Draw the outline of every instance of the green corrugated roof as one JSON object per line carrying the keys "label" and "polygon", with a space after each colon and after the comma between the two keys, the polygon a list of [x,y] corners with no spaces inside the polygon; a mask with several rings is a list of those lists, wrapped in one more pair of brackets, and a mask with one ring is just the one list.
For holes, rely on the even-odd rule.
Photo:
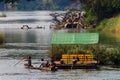
{"label": "green corrugated roof", "polygon": [[99,42],[99,33],[53,33],[52,38],[52,44],[95,44]]}

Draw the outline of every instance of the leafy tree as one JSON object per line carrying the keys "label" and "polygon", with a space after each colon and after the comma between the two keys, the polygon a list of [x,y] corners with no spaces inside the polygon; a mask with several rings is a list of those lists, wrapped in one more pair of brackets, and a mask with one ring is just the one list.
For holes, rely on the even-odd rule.
{"label": "leafy tree", "polygon": [[0,10],[5,10],[3,9],[1,7],[3,7],[4,3],[5,5],[5,3],[10,4],[11,8],[12,6],[14,10],[15,7],[17,10],[64,10],[68,8],[66,7],[68,7],[70,3],[69,4],[69,0],[12,0],[14,1],[10,0],[5,0],[7,1],[3,0],[0,0],[1,3],[3,3],[3,5],[1,5]]}
{"label": "leafy tree", "polygon": [[[0,2],[11,3],[9,2],[15,3],[13,2],[18,2],[20,0],[0,0]],[[31,0],[26,0],[29,1],[33,1]]]}
{"label": "leafy tree", "polygon": [[0,45],[4,43],[4,37],[0,32]]}
{"label": "leafy tree", "polygon": [[101,20],[105,17],[110,17],[114,15],[115,14],[119,13],[120,11],[120,3],[119,5],[120,1],[120,0],[80,0],[83,5],[83,8],[84,6],[85,10],[90,11],[88,10],[93,9],[95,14],[96,14],[96,15],[98,19],[99,22]]}

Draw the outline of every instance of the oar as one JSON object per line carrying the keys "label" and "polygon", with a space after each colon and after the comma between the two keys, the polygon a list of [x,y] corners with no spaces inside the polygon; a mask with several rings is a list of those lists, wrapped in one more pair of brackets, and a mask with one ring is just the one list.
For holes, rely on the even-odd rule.
{"label": "oar", "polygon": [[14,64],[13,66],[15,66],[20,63],[23,59],[21,59],[21,60]]}
{"label": "oar", "polygon": [[72,62],[71,71],[74,66],[75,64],[76,66],[76,60]]}
{"label": "oar", "polygon": [[71,71],[74,65],[72,62]]}

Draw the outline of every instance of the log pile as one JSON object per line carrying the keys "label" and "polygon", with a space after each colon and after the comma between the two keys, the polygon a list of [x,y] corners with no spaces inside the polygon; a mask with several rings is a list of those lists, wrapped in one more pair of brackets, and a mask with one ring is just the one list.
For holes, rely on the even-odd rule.
{"label": "log pile", "polygon": [[[53,20],[55,21],[55,26],[54,24],[55,27],[53,28],[58,29],[65,28],[63,29],[70,28],[85,28],[85,23],[84,25],[85,19],[85,12],[77,11],[68,11],[65,13],[60,13],[62,14],[56,13],[55,13],[49,15],[53,16]],[[58,18],[63,18],[61,19]]]}

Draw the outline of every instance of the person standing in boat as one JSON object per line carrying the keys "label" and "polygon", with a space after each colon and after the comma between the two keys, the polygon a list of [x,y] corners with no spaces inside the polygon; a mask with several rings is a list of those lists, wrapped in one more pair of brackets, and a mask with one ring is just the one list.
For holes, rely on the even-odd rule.
{"label": "person standing in boat", "polygon": [[28,57],[23,58],[26,62],[27,60],[27,64],[25,64],[25,66],[32,67],[32,65],[31,56],[26,56]]}
{"label": "person standing in boat", "polygon": [[32,66],[31,56],[28,56],[28,66],[32,67],[30,66]]}

